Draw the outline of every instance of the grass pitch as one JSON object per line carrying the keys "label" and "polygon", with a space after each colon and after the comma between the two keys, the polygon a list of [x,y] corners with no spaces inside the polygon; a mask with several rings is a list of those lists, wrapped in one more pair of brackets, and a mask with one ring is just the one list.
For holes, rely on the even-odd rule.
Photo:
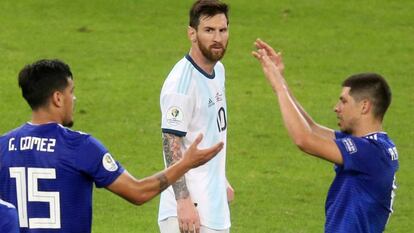
{"label": "grass pitch", "polygon": [[[414,1],[329,1],[325,0],[295,1],[263,1],[233,0],[227,2],[231,5],[230,22],[230,43],[224,61],[227,74],[227,93],[229,116],[227,175],[236,192],[236,199],[231,206],[232,232],[241,233],[264,232],[306,233],[323,232],[325,197],[334,174],[332,164],[303,154],[291,143],[283,126],[275,98],[266,83],[259,65],[250,55],[254,41],[258,36],[283,51],[286,68],[286,77],[294,94],[316,121],[336,129],[336,119],[332,110],[339,94],[341,81],[351,74],[368,71],[380,72],[387,78],[393,91],[393,102],[386,117],[384,127],[396,144],[400,155],[400,170],[397,175],[399,187],[394,207],[395,211],[385,232],[405,233],[413,230],[414,207],[413,202],[414,176],[410,165],[414,163],[413,132],[412,119],[414,104],[414,90],[411,79],[414,74]],[[75,77],[77,103],[75,128],[90,133],[102,141],[116,158],[134,175],[140,177],[149,175],[163,168],[160,125],[159,94],[163,81],[174,64],[187,53],[190,45],[186,37],[187,13],[192,1],[109,0],[71,1],[24,0],[20,1],[1,1],[0,67],[0,133],[4,133],[28,120],[30,116],[29,108],[20,96],[16,78],[18,71],[26,64],[41,58],[60,58],[70,64]],[[157,232],[158,197],[142,207],[133,206],[105,190],[96,190],[94,194],[94,211],[93,232]]]}

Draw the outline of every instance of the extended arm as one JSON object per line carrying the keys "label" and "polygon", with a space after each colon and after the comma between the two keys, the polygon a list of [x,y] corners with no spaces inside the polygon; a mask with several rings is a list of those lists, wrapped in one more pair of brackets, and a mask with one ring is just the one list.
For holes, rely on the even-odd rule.
{"label": "extended arm", "polygon": [[275,64],[270,58],[266,50],[258,46],[258,51],[254,51],[253,54],[261,63],[264,73],[270,84],[278,99],[281,112],[285,127],[286,127],[289,135],[298,147],[305,152],[338,164],[343,164],[342,156],[338,148],[333,140],[333,131],[329,132],[326,128],[319,128],[303,109],[292,96],[293,96],[290,92],[287,84],[281,72],[281,69],[283,72],[283,65],[280,54],[276,54],[277,57],[282,65]]}
{"label": "extended arm", "polygon": [[188,149],[178,162],[177,161],[166,169],[154,175],[141,179],[137,179],[132,176],[126,171],[122,174],[111,184],[106,188],[124,198],[134,204],[140,205],[150,200],[165,189],[183,176],[190,169],[201,165],[213,158],[223,147],[223,143],[219,143],[212,147],[204,150],[200,150],[196,147],[202,139],[201,134]]}
{"label": "extended arm", "polygon": [[[285,86],[288,93],[293,102],[294,106],[295,105],[299,112],[309,125],[314,133],[315,133],[323,137],[331,138],[335,138],[334,132],[333,130],[318,124],[312,118],[305,110],[297,100],[291,92],[288,86],[284,81]],[[284,65],[282,61],[281,55],[280,53],[276,53],[273,48],[263,41],[259,39],[255,42],[255,46],[259,49],[264,49],[269,58],[272,62],[274,64],[278,67],[280,73],[283,77],[284,69]]]}

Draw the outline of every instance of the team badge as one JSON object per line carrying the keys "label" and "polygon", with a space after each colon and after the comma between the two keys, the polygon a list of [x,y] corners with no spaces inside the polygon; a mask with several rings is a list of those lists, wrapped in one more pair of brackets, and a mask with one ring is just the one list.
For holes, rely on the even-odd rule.
{"label": "team badge", "polygon": [[107,153],[103,156],[102,163],[103,165],[106,170],[112,172],[117,170],[118,168],[118,166],[115,161],[109,153]]}
{"label": "team badge", "polygon": [[167,113],[166,119],[168,124],[172,126],[176,126],[181,124],[183,121],[183,113],[181,109],[177,107],[172,107],[167,111],[166,115]]}

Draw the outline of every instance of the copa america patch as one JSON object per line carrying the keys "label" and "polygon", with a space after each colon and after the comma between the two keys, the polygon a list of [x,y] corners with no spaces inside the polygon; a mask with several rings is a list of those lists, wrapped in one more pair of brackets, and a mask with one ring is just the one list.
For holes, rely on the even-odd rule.
{"label": "copa america patch", "polygon": [[180,125],[183,121],[184,116],[183,115],[183,111],[179,108],[174,106],[169,109],[166,114],[166,118],[167,124],[172,125],[170,126],[175,126]]}
{"label": "copa america patch", "polygon": [[357,148],[354,142],[351,138],[345,138],[343,139],[342,140],[343,145],[344,143],[345,148],[349,154],[352,154],[357,152]]}
{"label": "copa america patch", "polygon": [[107,153],[103,156],[102,163],[103,165],[106,170],[112,172],[117,170],[118,168],[118,166],[115,161],[109,153]]}

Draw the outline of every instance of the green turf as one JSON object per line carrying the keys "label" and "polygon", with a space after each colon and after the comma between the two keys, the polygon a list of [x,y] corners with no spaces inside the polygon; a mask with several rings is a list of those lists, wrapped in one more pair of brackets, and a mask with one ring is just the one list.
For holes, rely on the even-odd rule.
{"label": "green turf", "polygon": [[[325,197],[334,174],[332,165],[301,153],[290,141],[282,124],[276,100],[266,83],[259,66],[250,54],[254,39],[260,37],[283,51],[286,68],[286,76],[292,90],[309,113],[320,123],[335,128],[336,120],[332,110],[340,90],[340,82],[350,74],[366,71],[379,72],[387,78],[393,90],[393,102],[385,120],[384,127],[397,145],[400,155],[399,187],[395,204],[395,211],[385,232],[412,232],[414,213],[414,176],[410,164],[414,164],[413,132],[412,119],[414,103],[414,88],[410,79],[414,74],[414,2],[381,0],[355,1],[302,0],[298,1],[250,0],[231,0],[230,43],[224,61],[227,74],[227,93],[229,116],[227,176],[236,190],[236,198],[231,207],[233,233],[269,232],[302,233],[323,231]],[[139,177],[147,176],[163,168],[160,131],[159,92],[164,79],[172,67],[190,48],[186,36],[187,12],[192,1],[108,0],[104,1],[92,0],[50,1],[32,0],[0,1],[0,112],[0,133],[4,133],[29,119],[30,111],[21,97],[16,80],[17,73],[23,65],[40,58],[61,58],[70,64],[75,76],[77,104],[75,129],[88,132],[99,138],[131,173]],[[94,213],[93,232],[157,232],[158,197],[142,207],[133,206],[105,190],[96,190],[94,194]]]}

